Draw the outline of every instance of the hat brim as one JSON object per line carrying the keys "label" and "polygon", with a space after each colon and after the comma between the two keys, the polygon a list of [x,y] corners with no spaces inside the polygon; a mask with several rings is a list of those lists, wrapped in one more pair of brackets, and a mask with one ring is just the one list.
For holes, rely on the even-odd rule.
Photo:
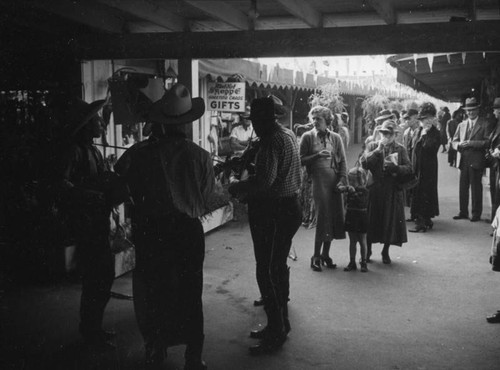
{"label": "hat brim", "polygon": [[80,123],[75,126],[71,131],[70,135],[75,136],[92,118],[98,114],[98,113],[106,103],[107,102],[106,98],[101,100],[97,100],[93,102],[88,105],[88,111]]}
{"label": "hat brim", "polygon": [[375,121],[378,121],[390,118],[394,116],[393,114],[388,114],[390,115],[386,115],[380,116],[375,118]]}
{"label": "hat brim", "polygon": [[461,108],[467,111],[470,110],[474,110],[480,108],[481,105],[476,105],[474,106],[464,106]]}
{"label": "hat brim", "polygon": [[204,114],[205,110],[205,104],[203,99],[198,97],[199,98],[192,98],[192,106],[191,110],[181,115],[177,116],[168,116],[163,113],[162,107],[164,103],[161,99],[153,104],[148,115],[148,122],[169,125],[187,124],[192,122],[200,118]]}

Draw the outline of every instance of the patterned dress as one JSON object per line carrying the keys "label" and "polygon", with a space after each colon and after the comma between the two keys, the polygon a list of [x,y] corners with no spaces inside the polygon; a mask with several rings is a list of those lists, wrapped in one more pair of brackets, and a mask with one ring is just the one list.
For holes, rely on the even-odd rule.
{"label": "patterned dress", "polygon": [[318,242],[329,242],[335,239],[345,239],[344,222],[344,207],[342,194],[335,190],[339,182],[346,184],[346,162],[344,148],[340,135],[328,130],[322,135],[316,128],[302,135],[300,146],[300,153],[301,157],[310,156],[326,149],[332,153],[332,157],[318,157],[306,167],[311,177],[313,197],[316,209],[317,222],[315,240]]}

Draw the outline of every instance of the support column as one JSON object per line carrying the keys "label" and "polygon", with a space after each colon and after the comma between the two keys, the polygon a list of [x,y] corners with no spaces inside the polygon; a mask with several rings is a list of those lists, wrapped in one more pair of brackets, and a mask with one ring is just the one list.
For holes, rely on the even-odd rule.
{"label": "support column", "polygon": [[[199,67],[198,60],[188,59],[178,59],[178,82],[186,86],[190,91],[192,97],[199,97]],[[200,135],[199,119],[191,125],[183,125],[183,128],[187,137],[197,143]]]}

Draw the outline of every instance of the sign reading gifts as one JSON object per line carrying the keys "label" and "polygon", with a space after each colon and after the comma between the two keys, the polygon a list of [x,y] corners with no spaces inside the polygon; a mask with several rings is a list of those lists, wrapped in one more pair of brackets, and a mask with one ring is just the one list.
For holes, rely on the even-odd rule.
{"label": "sign reading gifts", "polygon": [[214,111],[237,112],[245,112],[245,82],[210,82],[208,85],[207,109]]}

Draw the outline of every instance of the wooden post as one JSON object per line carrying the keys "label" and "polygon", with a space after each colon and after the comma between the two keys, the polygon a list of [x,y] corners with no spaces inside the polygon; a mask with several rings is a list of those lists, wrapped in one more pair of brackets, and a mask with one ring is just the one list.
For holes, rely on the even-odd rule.
{"label": "wooden post", "polygon": [[[200,96],[199,91],[199,69],[198,60],[186,58],[187,59],[178,59],[178,82],[186,86],[190,91],[192,97],[196,97]],[[198,142],[199,137],[200,133],[199,124],[199,119],[191,125],[183,125],[184,131],[188,138],[192,139],[193,141]]]}

